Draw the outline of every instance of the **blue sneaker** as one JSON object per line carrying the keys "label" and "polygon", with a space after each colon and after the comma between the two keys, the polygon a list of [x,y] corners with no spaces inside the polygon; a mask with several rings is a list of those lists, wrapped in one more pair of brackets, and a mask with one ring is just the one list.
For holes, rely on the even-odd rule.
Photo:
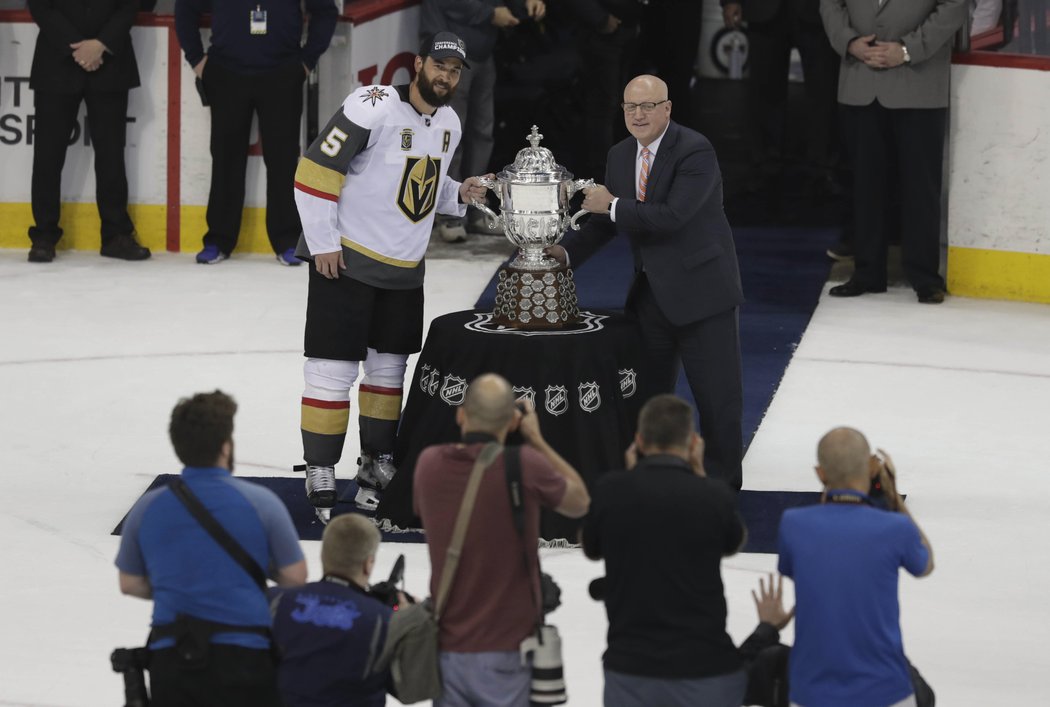
{"label": "blue sneaker", "polygon": [[276,255],[276,259],[279,264],[286,266],[298,266],[303,262],[295,256],[295,248],[289,248],[284,251]]}
{"label": "blue sneaker", "polygon": [[224,253],[215,245],[206,245],[196,256],[196,262],[199,264],[216,264],[228,258],[228,255]]}

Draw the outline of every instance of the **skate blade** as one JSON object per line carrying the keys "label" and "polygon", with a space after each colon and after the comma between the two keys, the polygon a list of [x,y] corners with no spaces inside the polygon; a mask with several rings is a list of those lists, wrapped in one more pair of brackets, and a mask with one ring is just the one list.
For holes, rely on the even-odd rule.
{"label": "skate blade", "polygon": [[315,507],[315,512],[317,517],[321,522],[322,524],[327,525],[330,521],[332,509],[330,508],[319,508]]}

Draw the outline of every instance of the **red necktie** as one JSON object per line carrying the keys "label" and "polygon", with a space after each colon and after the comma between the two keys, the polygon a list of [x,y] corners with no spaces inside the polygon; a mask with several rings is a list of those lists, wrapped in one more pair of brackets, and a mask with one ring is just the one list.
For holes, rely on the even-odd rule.
{"label": "red necktie", "polygon": [[646,193],[651,162],[651,152],[647,147],[643,147],[641,154],[642,163],[639,178],[639,200],[644,202],[646,198]]}

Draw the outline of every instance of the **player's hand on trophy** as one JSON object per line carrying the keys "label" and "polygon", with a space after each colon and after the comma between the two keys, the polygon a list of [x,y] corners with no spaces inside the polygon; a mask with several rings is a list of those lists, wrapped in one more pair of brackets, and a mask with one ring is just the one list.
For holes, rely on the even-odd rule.
{"label": "player's hand on trophy", "polygon": [[[465,204],[469,204],[476,200],[481,202],[485,201],[487,188],[482,182],[480,177],[469,177],[461,184],[459,192],[461,202]],[[484,179],[495,180],[495,176],[492,172],[483,176]]]}
{"label": "player's hand on trophy", "polygon": [[561,245],[553,245],[544,249],[544,253],[557,261],[562,265],[568,265],[568,256],[566,251]]}
{"label": "player's hand on trophy", "polygon": [[613,200],[613,196],[604,185],[597,185],[583,189],[585,197],[581,207],[588,212],[599,214],[608,214]]}
{"label": "player's hand on trophy", "polygon": [[313,255],[315,267],[318,273],[329,279],[336,279],[340,276],[338,271],[347,269],[341,251]]}

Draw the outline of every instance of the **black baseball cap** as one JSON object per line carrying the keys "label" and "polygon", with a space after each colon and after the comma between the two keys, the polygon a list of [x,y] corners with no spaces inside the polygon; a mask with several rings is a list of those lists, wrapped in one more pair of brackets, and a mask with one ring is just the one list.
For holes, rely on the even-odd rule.
{"label": "black baseball cap", "polygon": [[420,50],[420,57],[437,59],[455,58],[461,60],[465,68],[470,68],[466,60],[466,49],[464,41],[452,32],[443,31],[436,34],[432,37],[423,41]]}

